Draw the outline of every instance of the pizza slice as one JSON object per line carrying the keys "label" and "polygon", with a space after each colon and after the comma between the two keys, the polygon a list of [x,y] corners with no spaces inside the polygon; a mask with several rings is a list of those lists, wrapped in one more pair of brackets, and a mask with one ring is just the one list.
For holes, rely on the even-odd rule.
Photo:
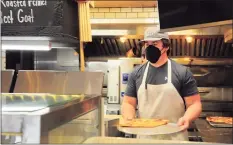
{"label": "pizza slice", "polygon": [[223,117],[217,116],[213,116],[211,117],[207,117],[206,120],[210,122],[219,123],[233,124],[232,123],[232,119],[233,121],[232,117]]}
{"label": "pizza slice", "polygon": [[128,127],[143,128],[151,128],[163,125],[165,125],[169,122],[168,120],[160,119],[149,119],[137,118],[126,122],[122,121],[121,120],[119,125],[122,127]]}
{"label": "pizza slice", "polygon": [[226,125],[227,124],[231,124],[232,126],[233,122],[232,124],[233,120],[233,118],[229,118],[225,120]]}

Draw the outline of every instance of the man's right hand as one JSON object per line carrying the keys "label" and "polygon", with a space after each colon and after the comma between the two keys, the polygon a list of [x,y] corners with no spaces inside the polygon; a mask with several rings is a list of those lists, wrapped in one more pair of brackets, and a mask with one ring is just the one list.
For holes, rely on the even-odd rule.
{"label": "man's right hand", "polygon": [[136,110],[135,112],[136,104],[136,99],[132,97],[126,96],[124,96],[124,97],[121,108],[122,120],[122,122],[127,123],[131,120],[135,118]]}
{"label": "man's right hand", "polygon": [[131,120],[135,118],[135,108],[130,104],[126,102],[125,101],[122,105],[122,116],[125,121]]}
{"label": "man's right hand", "polygon": [[122,116],[119,121],[120,124],[125,124],[123,125],[129,124],[130,124],[130,123],[132,119],[129,119],[125,118]]}

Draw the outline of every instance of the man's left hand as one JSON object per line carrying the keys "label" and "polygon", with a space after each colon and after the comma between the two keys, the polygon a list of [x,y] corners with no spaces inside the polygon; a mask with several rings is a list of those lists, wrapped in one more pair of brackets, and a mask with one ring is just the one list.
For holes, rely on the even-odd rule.
{"label": "man's left hand", "polygon": [[188,129],[190,122],[189,120],[183,117],[181,117],[178,121],[178,123],[177,124],[183,129],[181,130],[185,130]]}

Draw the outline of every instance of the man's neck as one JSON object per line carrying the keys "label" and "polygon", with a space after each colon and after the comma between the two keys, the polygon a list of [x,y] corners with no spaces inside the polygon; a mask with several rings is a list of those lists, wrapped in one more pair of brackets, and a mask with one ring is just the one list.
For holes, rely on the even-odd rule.
{"label": "man's neck", "polygon": [[165,55],[162,55],[156,63],[151,63],[151,65],[155,67],[159,67],[163,65],[168,61],[168,57],[167,54],[163,54]]}

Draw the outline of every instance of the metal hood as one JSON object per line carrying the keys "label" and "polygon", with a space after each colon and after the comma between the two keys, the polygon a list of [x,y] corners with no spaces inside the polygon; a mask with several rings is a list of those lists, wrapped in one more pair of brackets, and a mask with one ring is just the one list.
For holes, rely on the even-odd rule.
{"label": "metal hood", "polygon": [[2,49],[5,50],[49,50],[53,48],[69,48],[76,49],[78,46],[79,41],[78,40],[73,38],[59,37],[20,37],[14,36],[16,37],[9,36],[5,36],[3,37],[2,38]]}
{"label": "metal hood", "polygon": [[[170,35],[171,50],[169,56],[172,57],[186,57],[209,58],[231,58],[233,57],[233,53],[232,44],[224,42],[224,36],[222,35],[193,35],[193,40],[189,43],[186,39],[186,35]],[[140,38],[127,38],[123,43],[120,39],[120,37],[112,37],[108,36],[108,37],[104,36],[106,37],[101,36],[103,37],[93,37],[93,41],[87,44],[85,48],[85,53],[86,57],[115,57],[126,56],[126,54],[129,50],[134,48],[135,49],[140,51],[138,52],[141,52],[142,44],[140,44]]]}

